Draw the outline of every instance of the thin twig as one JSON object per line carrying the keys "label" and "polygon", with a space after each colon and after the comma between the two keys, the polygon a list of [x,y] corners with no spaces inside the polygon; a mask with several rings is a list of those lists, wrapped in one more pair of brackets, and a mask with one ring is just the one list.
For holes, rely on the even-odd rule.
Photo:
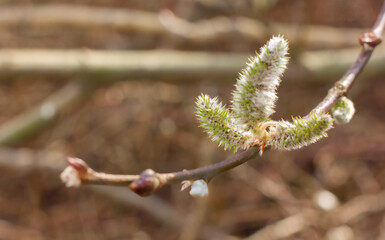
{"label": "thin twig", "polygon": [[335,83],[334,87],[330,89],[327,95],[320,104],[317,105],[312,112],[314,111],[319,112],[328,112],[334,105],[338,100],[342,96],[347,94],[360,72],[361,72],[370,58],[372,54],[374,49],[377,45],[381,43],[382,39],[382,35],[384,30],[385,24],[385,2],[382,7],[377,20],[370,32],[362,33],[359,37],[359,41],[362,46],[362,49],[358,57],[348,71],[344,74],[340,80]]}
{"label": "thin twig", "polygon": [[251,149],[233,156],[221,162],[204,167],[190,170],[183,170],[178,172],[168,173],[157,173],[150,169],[145,170],[139,175],[123,175],[109,174],[93,171],[82,159],[69,157],[68,162],[71,167],[76,170],[81,181],[86,184],[116,185],[121,186],[127,186],[129,185],[132,190],[140,195],[145,196],[149,195],[154,191],[167,183],[178,182],[185,180],[209,179],[221,173],[225,172],[254,158],[260,150],[256,148]]}
{"label": "thin twig", "polygon": [[[124,207],[140,209],[152,216],[156,220],[164,224],[180,229],[186,222],[183,216],[172,206],[167,203],[157,196],[153,196],[143,199],[131,191],[122,191],[122,189],[115,188],[108,186],[89,186],[88,189],[93,192],[103,195]],[[65,167],[65,154],[57,151],[39,150],[24,148],[14,148],[0,147],[0,166],[7,169],[30,170],[35,168],[40,170],[43,169],[51,171],[56,173]],[[232,240],[236,238],[208,224],[205,224],[198,235],[205,239],[225,239]],[[0,231],[4,224],[0,218]]]}
{"label": "thin twig", "polygon": [[[114,185],[119,184],[130,184],[130,188],[139,195],[146,196],[151,194],[165,184],[184,180],[209,179],[221,173],[225,172],[250,160],[255,158],[259,149],[253,148],[233,156],[228,159],[218,163],[204,167],[191,170],[184,170],[179,172],[169,173],[157,173],[150,169],[145,170],[139,175],[112,175],[96,172],[87,166],[85,162],[79,159],[69,158],[70,167],[74,168],[77,172],[81,182],[91,184],[110,184]],[[330,110],[333,105],[337,102],[339,98],[346,94],[369,59],[374,49],[381,41],[381,36],[383,32],[385,23],[385,1],[377,21],[371,31],[360,35],[360,42],[362,46],[362,50],[356,61],[341,79],[336,83],[334,87],[330,89],[327,95],[321,103],[311,111],[322,112],[326,112]]]}

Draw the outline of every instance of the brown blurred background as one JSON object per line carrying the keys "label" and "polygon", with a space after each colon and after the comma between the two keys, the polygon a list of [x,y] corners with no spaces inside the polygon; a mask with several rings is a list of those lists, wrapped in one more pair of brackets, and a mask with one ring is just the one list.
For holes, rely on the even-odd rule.
{"label": "brown blurred background", "polygon": [[306,114],[318,103],[358,55],[358,34],[372,26],[382,4],[381,0],[236,0],[163,0],[159,1],[83,0],[64,1],[2,0],[0,9],[0,239],[81,239],[85,240],[118,239],[267,239],[320,239],[339,240],[362,239],[385,239],[385,80],[385,50],[380,46],[349,94],[356,107],[356,114],[350,124],[335,127],[327,138],[304,149],[290,152],[266,152],[262,157],[213,179],[209,185],[209,198],[195,200],[186,191],[181,193],[179,184],[166,186],[151,197],[141,198],[130,192],[128,188],[86,186],[74,189],[65,187],[60,181],[59,173],[66,166],[65,155],[80,157],[96,170],[114,173],[138,173],[147,168],[167,172],[199,167],[222,160],[233,153],[223,151],[202,132],[194,116],[194,100],[201,92],[218,97],[227,105],[238,73],[245,61],[273,35],[282,34],[289,38],[291,63],[279,90],[279,100],[274,118],[279,119]]}

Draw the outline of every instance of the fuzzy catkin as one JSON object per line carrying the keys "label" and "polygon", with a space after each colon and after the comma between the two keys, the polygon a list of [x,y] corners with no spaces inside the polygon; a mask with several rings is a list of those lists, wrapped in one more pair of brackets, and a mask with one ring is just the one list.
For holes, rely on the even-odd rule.
{"label": "fuzzy catkin", "polygon": [[240,125],[244,125],[250,128],[251,130],[255,128],[259,122],[266,121],[273,112],[274,114],[275,103],[278,99],[276,90],[281,80],[280,79],[285,69],[288,62],[288,43],[283,37],[279,36],[275,37],[272,37],[266,45],[262,47],[259,54],[254,57],[250,58],[246,68],[242,70],[235,86],[236,88],[233,93],[232,108],[235,117]]}
{"label": "fuzzy catkin", "polygon": [[235,152],[240,148],[247,148],[247,142],[250,135],[246,132],[241,129],[234,123],[234,119],[231,112],[224,106],[220,103],[219,103],[217,98],[211,98],[207,95],[202,95],[197,98],[196,105],[196,115],[200,123],[200,126],[203,127],[213,141],[218,141],[219,146],[223,145],[225,150],[233,148]]}
{"label": "fuzzy catkin", "polygon": [[293,118],[292,122],[284,121],[273,121],[268,118],[274,111],[277,95],[276,90],[281,80],[280,79],[285,69],[288,62],[288,43],[283,37],[279,36],[271,39],[260,51],[255,57],[250,58],[246,68],[242,71],[238,80],[235,86],[236,88],[233,94],[231,110],[227,109],[225,106],[218,102],[217,97],[212,99],[206,95],[201,95],[196,102],[197,107],[196,114],[201,124],[212,140],[218,142],[219,146],[223,145],[225,150],[231,148],[235,151],[241,148],[246,149],[252,146],[259,146],[262,153],[265,146],[283,150],[289,150],[298,149],[311,144],[323,137],[327,136],[326,132],[333,126],[333,118],[328,113],[312,113],[309,117],[303,118]]}
{"label": "fuzzy catkin", "polygon": [[299,118],[301,117],[293,118],[293,122],[280,121],[271,129],[272,133],[272,138],[268,141],[267,145],[269,145],[276,149],[285,150],[291,150],[298,149],[311,144],[317,141],[322,138],[327,136],[326,132],[332,128],[333,123],[333,119],[329,114],[325,113],[314,113],[307,118]]}

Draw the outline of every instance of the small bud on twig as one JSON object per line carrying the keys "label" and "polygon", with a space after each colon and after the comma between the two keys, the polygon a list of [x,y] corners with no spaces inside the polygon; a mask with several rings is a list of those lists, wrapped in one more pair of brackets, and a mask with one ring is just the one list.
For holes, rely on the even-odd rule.
{"label": "small bud on twig", "polygon": [[207,195],[208,195],[208,188],[207,184],[205,180],[200,179],[193,182],[191,188],[190,192],[189,192],[191,196],[196,197],[203,197]]}
{"label": "small bud on twig", "polygon": [[131,183],[130,186],[131,190],[141,196],[148,196],[159,187],[161,186],[160,180],[158,178],[156,173],[151,169],[146,169],[140,174],[140,178]]}
{"label": "small bud on twig", "polygon": [[82,160],[78,158],[70,157],[68,157],[67,160],[70,166],[69,166],[63,170],[63,171],[60,175],[61,180],[66,184],[66,187],[78,187],[81,185],[82,181],[82,177],[86,176],[89,168],[87,164]]}
{"label": "small bud on twig", "polygon": [[68,156],[67,161],[71,167],[73,167],[77,171],[80,176],[81,177],[86,175],[88,171],[89,167],[82,159],[73,157],[69,157]]}
{"label": "small bud on twig", "polygon": [[362,33],[359,37],[359,42],[362,46],[366,45],[371,47],[372,48],[376,47],[376,46],[382,42],[382,39],[377,36],[374,32],[364,32],[366,33]]}
{"label": "small bud on twig", "polygon": [[60,179],[61,179],[64,184],[65,182],[66,187],[79,187],[81,184],[81,180],[80,178],[77,170],[71,166],[67,166],[60,175]]}
{"label": "small bud on twig", "polygon": [[337,103],[335,104],[331,110],[331,113],[337,124],[344,124],[349,123],[353,116],[355,112],[355,108],[353,102],[349,99],[346,97],[341,97]]}

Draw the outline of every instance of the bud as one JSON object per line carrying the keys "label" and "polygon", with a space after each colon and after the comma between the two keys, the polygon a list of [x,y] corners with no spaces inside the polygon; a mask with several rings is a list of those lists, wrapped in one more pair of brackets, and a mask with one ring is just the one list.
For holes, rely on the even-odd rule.
{"label": "bud", "polygon": [[73,167],[71,166],[67,166],[60,175],[60,179],[61,179],[64,184],[65,182],[66,187],[79,187],[81,184],[81,179],[80,179],[78,171]]}
{"label": "bud", "polygon": [[192,183],[190,192],[189,192],[191,196],[196,197],[203,197],[207,195],[208,195],[208,188],[207,184],[205,180],[199,179],[201,180],[197,180]]}
{"label": "bud", "polygon": [[143,197],[151,195],[157,188],[161,186],[158,176],[152,169],[146,169],[140,174],[140,178],[132,182],[129,186],[133,192],[134,192]]}
{"label": "bud", "polygon": [[353,102],[349,99],[346,97],[344,96],[339,99],[339,100],[333,107],[331,110],[331,113],[337,124],[344,124],[349,123],[353,116],[355,112],[355,108]]}

